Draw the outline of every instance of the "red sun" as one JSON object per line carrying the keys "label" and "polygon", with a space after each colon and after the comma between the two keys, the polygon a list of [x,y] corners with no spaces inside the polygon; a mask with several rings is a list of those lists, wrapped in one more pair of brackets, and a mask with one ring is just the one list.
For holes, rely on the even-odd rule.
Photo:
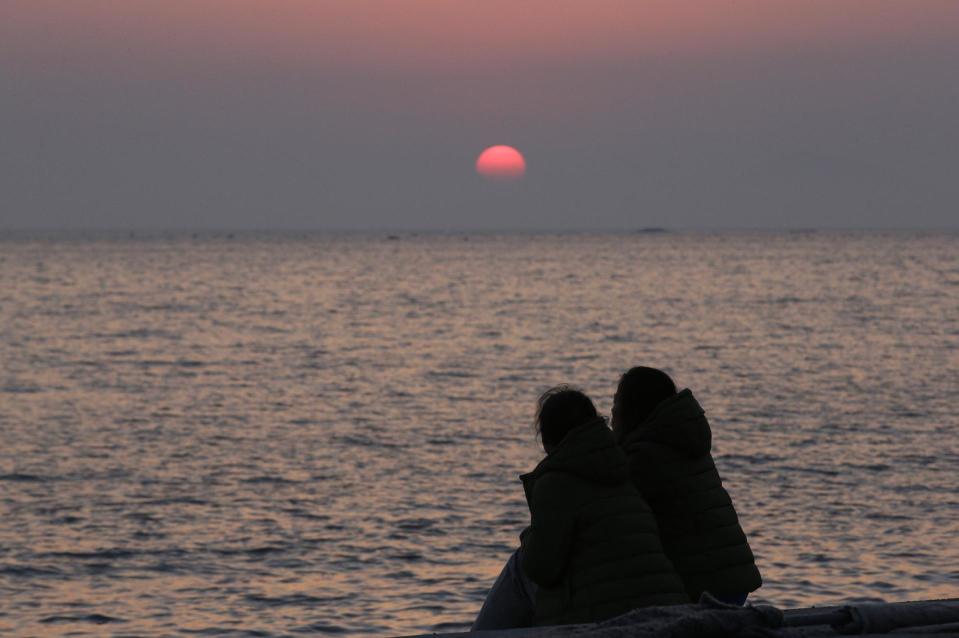
{"label": "red sun", "polygon": [[515,148],[505,145],[495,145],[484,150],[476,159],[476,169],[479,174],[489,179],[496,180],[513,180],[521,178],[526,173],[526,163],[522,154]]}

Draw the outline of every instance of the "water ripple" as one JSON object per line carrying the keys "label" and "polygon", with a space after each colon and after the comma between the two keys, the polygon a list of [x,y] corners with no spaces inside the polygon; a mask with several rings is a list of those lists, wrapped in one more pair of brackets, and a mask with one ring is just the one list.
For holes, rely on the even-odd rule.
{"label": "water ripple", "polygon": [[467,627],[529,517],[518,477],[541,456],[531,426],[536,393],[560,381],[581,384],[607,413],[619,372],[636,363],[664,366],[699,396],[713,424],[716,460],[750,537],[766,582],[755,599],[796,606],[839,601],[959,596],[959,474],[955,297],[957,235],[840,233],[739,235],[681,234],[589,236],[418,236],[388,243],[378,236],[264,236],[0,240],[0,433],[0,598],[0,634],[99,636],[113,627],[127,635],[398,635]]}

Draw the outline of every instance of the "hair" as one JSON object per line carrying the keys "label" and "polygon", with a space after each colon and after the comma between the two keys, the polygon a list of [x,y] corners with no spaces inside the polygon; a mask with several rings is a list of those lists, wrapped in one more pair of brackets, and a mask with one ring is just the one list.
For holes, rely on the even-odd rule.
{"label": "hair", "polygon": [[571,430],[598,417],[598,413],[591,399],[582,391],[577,388],[563,384],[550,389],[543,393],[538,400],[535,421],[535,427],[545,447],[556,447]]}
{"label": "hair", "polygon": [[621,378],[616,392],[614,408],[617,412],[617,421],[621,421],[628,431],[647,419],[659,403],[677,393],[677,389],[673,380],[664,371],[654,368],[639,366],[628,370]]}

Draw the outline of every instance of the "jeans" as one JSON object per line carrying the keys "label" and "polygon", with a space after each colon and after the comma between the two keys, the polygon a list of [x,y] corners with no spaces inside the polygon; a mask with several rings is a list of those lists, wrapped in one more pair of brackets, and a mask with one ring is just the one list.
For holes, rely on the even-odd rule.
{"label": "jeans", "polygon": [[719,601],[728,604],[739,606],[743,606],[748,598],[748,592],[744,593],[727,593],[714,595],[714,598]]}
{"label": "jeans", "polygon": [[521,568],[521,549],[517,549],[510,557],[488,593],[485,601],[470,631],[502,629],[533,626],[535,617],[535,600],[537,585],[524,574]]}

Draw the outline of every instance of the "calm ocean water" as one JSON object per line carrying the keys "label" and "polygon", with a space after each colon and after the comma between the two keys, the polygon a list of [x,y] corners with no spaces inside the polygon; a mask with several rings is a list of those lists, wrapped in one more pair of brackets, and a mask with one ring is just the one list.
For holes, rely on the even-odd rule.
{"label": "calm ocean water", "polygon": [[1,238],[0,247],[0,635],[294,635],[305,633],[396,635],[467,626],[529,517],[517,478],[541,457],[530,426],[536,394],[556,382],[579,383],[607,410],[619,373],[634,364],[662,366],[697,394],[713,423],[716,459],[767,580],[758,597],[783,607],[852,600],[959,597],[959,234],[769,233],[525,236],[459,236],[287,235]]}

